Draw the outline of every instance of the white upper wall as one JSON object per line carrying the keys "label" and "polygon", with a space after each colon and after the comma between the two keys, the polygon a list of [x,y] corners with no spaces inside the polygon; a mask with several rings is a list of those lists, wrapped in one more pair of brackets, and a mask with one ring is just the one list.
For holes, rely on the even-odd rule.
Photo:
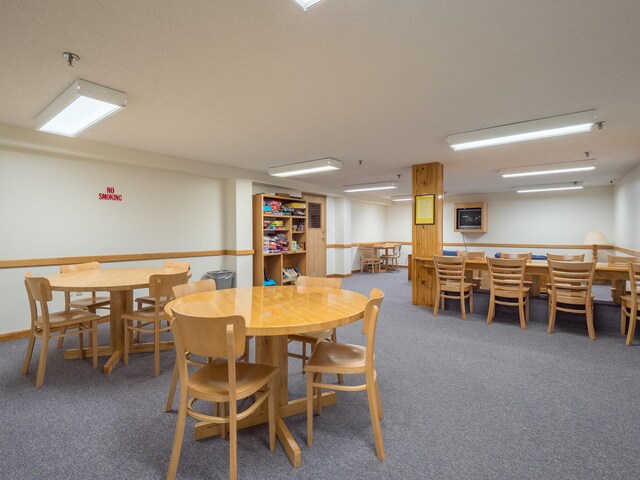
{"label": "white upper wall", "polygon": [[616,245],[622,247],[635,250],[640,250],[640,164],[616,183],[614,187],[614,207],[615,229]]}
{"label": "white upper wall", "polygon": [[386,240],[386,221],[387,217],[386,212],[387,206],[381,205],[371,204],[353,200],[351,203],[351,239],[352,243],[369,242],[378,242]]}
{"label": "white upper wall", "polygon": [[388,241],[408,242],[412,242],[412,233],[413,221],[411,216],[412,214],[412,202],[399,202],[386,208],[386,230],[384,239]]}

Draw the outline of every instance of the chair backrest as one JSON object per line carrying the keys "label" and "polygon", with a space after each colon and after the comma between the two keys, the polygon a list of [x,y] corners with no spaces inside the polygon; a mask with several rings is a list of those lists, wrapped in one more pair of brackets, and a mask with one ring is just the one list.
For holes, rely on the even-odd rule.
{"label": "chair backrest", "polygon": [[296,279],[296,286],[320,287],[324,287],[340,289],[342,285],[342,279],[340,278],[314,277],[310,276],[301,276]]}
{"label": "chair backrest", "polygon": [[627,265],[630,263],[636,263],[640,262],[640,257],[624,256],[608,255],[608,265]]}
{"label": "chair backrest", "polygon": [[[43,277],[32,277],[30,272],[25,274],[25,283],[30,309],[32,326],[44,324],[47,329],[49,320],[48,302],[52,300],[52,293],[49,281]],[[38,315],[38,303],[40,306],[40,319]]]}
{"label": "chair backrest", "polygon": [[373,259],[375,256],[375,250],[373,246],[369,245],[360,245],[360,254],[362,259]]}
{"label": "chair backrest", "polygon": [[[244,317],[237,315],[221,317],[207,317],[191,316],[172,311],[174,318],[171,324],[171,328],[174,335],[178,359],[183,354],[187,352],[204,357],[234,359],[245,354],[246,325]],[[230,346],[227,338],[228,327],[232,327],[233,341]],[[233,348],[233,352],[229,352],[229,348]]]}
{"label": "chair backrest", "polygon": [[171,300],[173,292],[172,290],[174,286],[185,284],[187,281],[188,272],[183,272],[172,274],[161,274],[151,275],[149,281],[149,295],[155,297],[156,303],[155,301],[156,310],[160,310],[163,296],[164,297]]}
{"label": "chair backrest", "polygon": [[580,254],[558,254],[546,253],[547,260],[562,261],[571,261],[584,262],[585,255],[584,253]]}
{"label": "chair backrest", "polygon": [[173,294],[176,299],[189,295],[204,292],[215,291],[217,287],[215,280],[211,279],[206,279],[198,281],[175,286],[172,289]]}
{"label": "chair backrest", "polygon": [[550,280],[552,291],[564,295],[580,298],[584,295],[585,299],[590,298],[596,263],[594,262],[568,262],[549,260],[548,263]]}
{"label": "chair backrest", "polygon": [[442,256],[434,255],[433,257],[436,271],[436,279],[439,284],[460,284],[462,289],[466,259],[465,257],[449,256]]}
{"label": "chair backrest", "polygon": [[514,259],[494,258],[488,258],[487,261],[491,284],[491,288],[495,291],[522,292],[524,287],[524,279],[527,257],[522,257]]}
{"label": "chair backrest", "polygon": [[[377,326],[377,321],[382,302],[384,298],[384,293],[380,290],[376,288],[370,290],[369,299],[365,308],[362,333],[367,336],[367,362],[372,362],[375,345],[376,330]],[[368,358],[370,354],[372,358]]]}
{"label": "chair backrest", "polygon": [[485,251],[473,252],[457,250],[456,255],[459,257],[464,257],[468,259],[480,259],[484,260],[486,257],[486,253]]}
{"label": "chair backrest", "polygon": [[60,273],[65,273],[74,271],[93,270],[99,270],[101,267],[99,262],[89,262],[87,263],[63,265],[60,266]]}
{"label": "chair backrest", "polygon": [[503,259],[519,259],[524,258],[531,262],[532,259],[532,252],[522,253],[518,253],[500,252],[500,258]]}
{"label": "chair backrest", "polygon": [[[640,292],[640,262],[636,262],[632,263],[629,263],[629,277],[631,285],[630,292],[632,299],[632,305],[631,312],[637,312],[639,302]],[[633,309],[633,305],[636,305],[635,310]]]}
{"label": "chair backrest", "polygon": [[400,257],[401,253],[401,249],[402,245],[401,243],[398,243],[394,245],[393,250],[393,256],[396,257]]}

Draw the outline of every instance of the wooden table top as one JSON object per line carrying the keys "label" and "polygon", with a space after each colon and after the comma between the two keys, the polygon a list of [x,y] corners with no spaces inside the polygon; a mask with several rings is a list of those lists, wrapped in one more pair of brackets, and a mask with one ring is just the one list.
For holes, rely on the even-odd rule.
{"label": "wooden table top", "polygon": [[130,290],[138,288],[145,288],[149,286],[149,279],[151,275],[158,274],[165,274],[178,273],[185,270],[170,268],[149,268],[142,267],[138,268],[111,268],[92,270],[87,270],[68,272],[46,277],[50,282],[52,290],[59,291],[117,291]]}
{"label": "wooden table top", "polygon": [[264,336],[296,334],[334,328],[352,323],[363,317],[367,299],[364,295],[346,290],[321,287],[282,286],[232,288],[186,296],[170,302],[165,309],[168,315],[172,315],[171,309],[186,315],[209,317],[240,314],[246,319],[247,335]]}

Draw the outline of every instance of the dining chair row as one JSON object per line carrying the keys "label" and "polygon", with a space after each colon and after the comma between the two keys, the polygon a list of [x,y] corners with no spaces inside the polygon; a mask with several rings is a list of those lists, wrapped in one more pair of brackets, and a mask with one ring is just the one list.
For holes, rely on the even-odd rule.
{"label": "dining chair row", "polygon": [[[592,291],[596,262],[584,262],[584,254],[566,255],[547,254],[549,271],[548,296],[548,333],[553,333],[558,311],[585,315],[588,334],[592,341],[596,339],[593,316],[594,295]],[[491,324],[495,316],[495,305],[504,305],[518,308],[520,326],[525,331],[529,318],[530,286],[525,279],[526,264],[529,259],[529,254],[501,254],[499,258],[488,258],[487,263],[490,280],[489,305],[486,323]],[[460,300],[462,319],[466,320],[465,300],[469,300],[469,310],[473,314],[473,284],[467,281],[466,262],[468,255],[455,256],[434,256],[436,275],[436,298],[434,302],[434,317],[443,307],[446,298]],[[627,345],[632,345],[637,319],[639,318],[638,301],[640,294],[640,263],[632,263],[635,257],[623,257],[628,265],[631,288],[621,298],[621,334],[625,334],[628,319]],[[508,258],[517,255],[521,258]]]}

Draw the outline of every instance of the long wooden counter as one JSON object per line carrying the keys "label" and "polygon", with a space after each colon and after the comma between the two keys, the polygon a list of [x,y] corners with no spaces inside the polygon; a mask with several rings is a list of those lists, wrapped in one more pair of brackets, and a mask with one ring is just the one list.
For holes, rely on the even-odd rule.
{"label": "long wooden counter", "polygon": [[[620,303],[620,292],[624,292],[625,284],[628,279],[628,268],[625,266],[613,266],[606,263],[597,263],[596,267],[595,276],[595,280],[609,280],[614,288],[612,295],[613,302]],[[434,263],[432,258],[413,257],[412,261],[414,269],[426,269],[426,273],[425,278],[422,282],[422,287],[426,291],[424,296],[426,303],[423,305],[432,306],[436,296],[436,287]],[[543,278],[548,276],[549,273],[547,261],[533,261],[527,264],[525,273],[533,276],[533,284],[531,288],[531,294],[535,296],[540,294],[540,288]],[[484,260],[478,260],[468,259],[466,262],[466,269],[470,271],[488,271],[487,262]]]}

